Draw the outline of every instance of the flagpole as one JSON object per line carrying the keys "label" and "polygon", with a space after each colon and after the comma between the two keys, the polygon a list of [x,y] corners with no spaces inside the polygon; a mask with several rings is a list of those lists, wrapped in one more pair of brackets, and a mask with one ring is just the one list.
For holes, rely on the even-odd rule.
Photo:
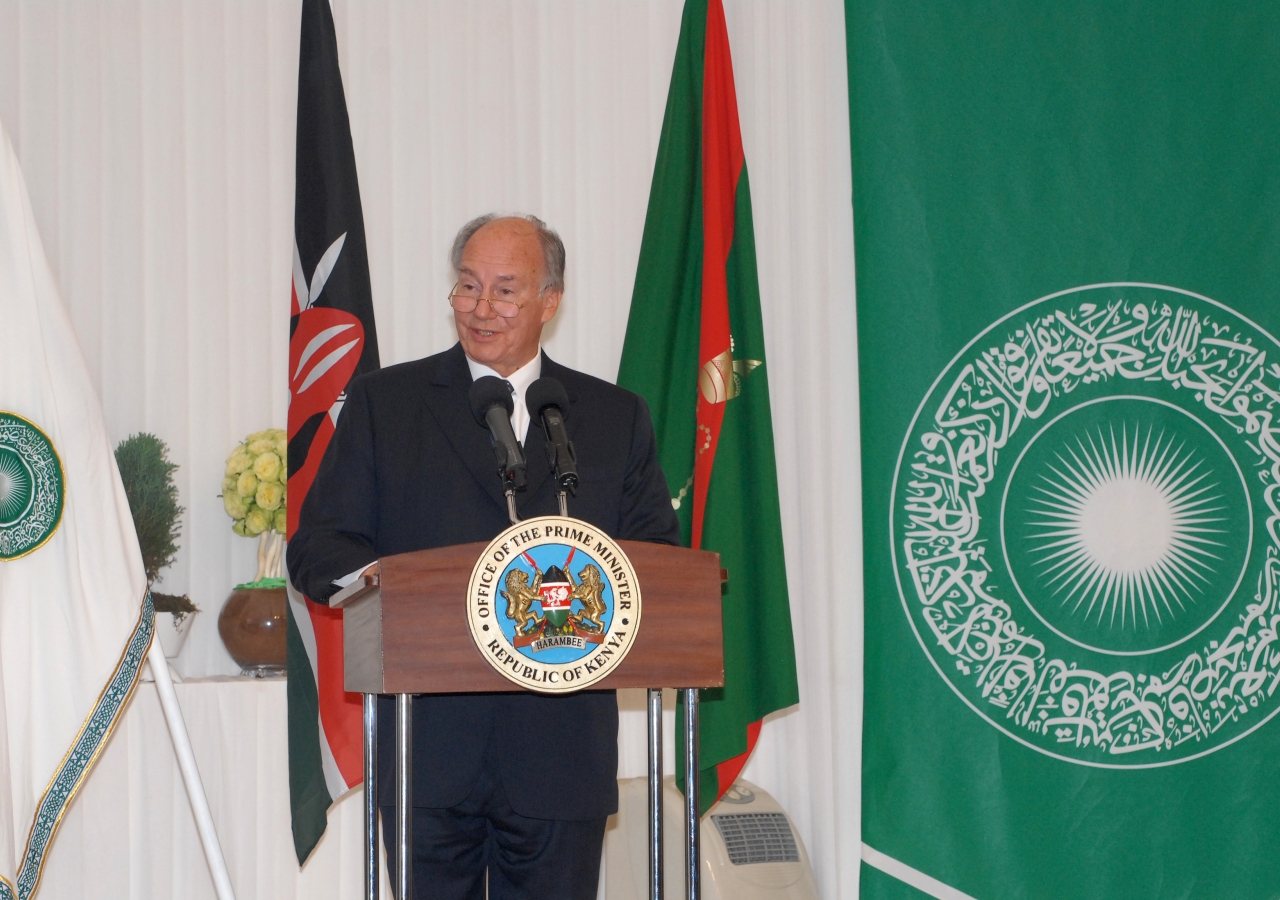
{"label": "flagpole", "polygon": [[662,772],[663,741],[662,736],[662,689],[651,689],[647,691],[648,703],[648,795],[649,829],[649,900],[663,900],[664,859],[663,854],[663,794],[664,786]]}
{"label": "flagpole", "polygon": [[366,832],[364,869],[365,879],[365,900],[379,900],[380,881],[378,847],[378,794],[376,770],[377,752],[377,694],[363,694],[364,782],[365,816]]}
{"label": "flagpole", "polygon": [[699,689],[684,689],[685,711],[685,759],[686,839],[686,895],[689,900],[700,900],[701,895],[700,872],[701,857],[700,850],[699,779],[698,751],[699,747]]}
{"label": "flagpole", "polygon": [[156,636],[153,641],[148,654],[148,659],[193,813],[218,900],[235,900],[231,883],[181,710],[175,692],[164,653]]}

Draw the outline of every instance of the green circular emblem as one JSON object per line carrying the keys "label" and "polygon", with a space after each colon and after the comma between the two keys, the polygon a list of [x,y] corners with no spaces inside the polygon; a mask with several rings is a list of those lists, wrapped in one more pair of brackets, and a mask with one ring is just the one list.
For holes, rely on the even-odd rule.
{"label": "green circular emblem", "polygon": [[1280,342],[1217,301],[1171,287],[1125,283],[1082,287],[1044,297],[1004,317],[971,341],[938,378],[914,416],[895,473],[890,521],[895,572],[905,611],[925,653],[955,692],[989,723],[1027,746],[1069,762],[1108,767],[1146,767],[1190,760],[1240,739],[1280,712],[1280,422]]}
{"label": "green circular emblem", "polygon": [[36,550],[52,536],[61,520],[64,500],[64,479],[61,463],[49,438],[31,422],[13,413],[0,411],[0,560],[16,559]]}

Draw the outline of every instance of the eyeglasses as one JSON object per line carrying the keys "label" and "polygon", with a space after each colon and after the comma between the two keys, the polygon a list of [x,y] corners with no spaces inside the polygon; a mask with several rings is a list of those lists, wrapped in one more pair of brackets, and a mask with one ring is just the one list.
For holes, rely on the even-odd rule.
{"label": "eyeglasses", "polygon": [[475,310],[481,300],[488,302],[493,313],[497,316],[510,319],[516,317],[524,305],[511,300],[501,299],[483,298],[479,287],[471,285],[460,286],[457,282],[451,292],[448,299],[451,307],[456,311],[462,313],[467,313]]}

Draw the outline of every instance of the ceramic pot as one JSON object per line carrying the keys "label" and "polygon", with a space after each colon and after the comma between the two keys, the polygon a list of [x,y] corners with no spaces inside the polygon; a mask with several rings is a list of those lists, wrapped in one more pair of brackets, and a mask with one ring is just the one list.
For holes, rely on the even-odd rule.
{"label": "ceramic pot", "polygon": [[177,613],[156,613],[155,618],[155,629],[166,658],[171,660],[176,658],[180,653],[192,628],[194,618],[199,611],[183,614],[180,619]]}
{"label": "ceramic pot", "polygon": [[221,611],[218,622],[219,633],[230,655],[242,668],[243,674],[262,677],[283,674],[286,666],[286,613],[287,597],[285,588],[242,588],[233,591]]}

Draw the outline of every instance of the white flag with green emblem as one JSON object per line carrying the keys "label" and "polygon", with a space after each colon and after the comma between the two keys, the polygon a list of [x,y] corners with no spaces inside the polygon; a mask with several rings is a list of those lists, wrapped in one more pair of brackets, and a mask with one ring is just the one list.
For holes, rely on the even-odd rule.
{"label": "white flag with green emblem", "polygon": [[98,400],[40,242],[21,170],[6,133],[0,128],[0,318],[3,349],[0,353],[0,900],[26,900],[34,894],[61,817],[101,751],[132,690],[152,636],[153,616],[134,528]]}

